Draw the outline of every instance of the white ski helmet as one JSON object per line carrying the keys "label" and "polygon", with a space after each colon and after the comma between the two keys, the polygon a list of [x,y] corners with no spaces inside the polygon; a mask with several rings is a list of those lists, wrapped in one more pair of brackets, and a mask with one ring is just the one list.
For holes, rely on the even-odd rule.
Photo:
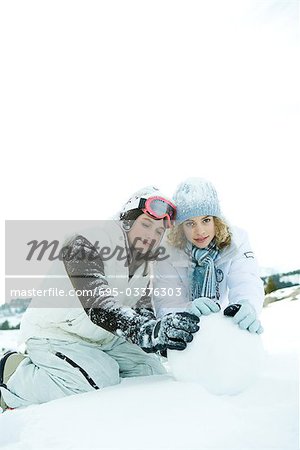
{"label": "white ski helmet", "polygon": [[120,213],[120,218],[121,220],[129,216],[128,212],[134,210],[140,210],[142,215],[143,212],[149,215],[154,218],[158,219],[167,218],[170,227],[170,221],[175,219],[176,209],[175,205],[171,201],[171,200],[161,193],[157,187],[151,186],[147,186],[135,192],[124,205]]}

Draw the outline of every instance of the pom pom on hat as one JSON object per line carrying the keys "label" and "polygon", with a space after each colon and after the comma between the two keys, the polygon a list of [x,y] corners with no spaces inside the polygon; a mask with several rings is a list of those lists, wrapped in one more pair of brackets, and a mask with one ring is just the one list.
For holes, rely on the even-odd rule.
{"label": "pom pom on hat", "polygon": [[193,177],[195,178],[189,178],[179,184],[173,197],[174,202],[177,208],[177,212],[176,223],[179,224],[190,218],[200,216],[210,216],[221,217],[221,212],[217,193],[215,188],[211,182],[202,178]]}

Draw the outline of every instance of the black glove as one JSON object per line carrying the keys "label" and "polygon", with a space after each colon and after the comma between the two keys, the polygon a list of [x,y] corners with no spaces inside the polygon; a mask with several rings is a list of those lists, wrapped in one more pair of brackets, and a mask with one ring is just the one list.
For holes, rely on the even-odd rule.
{"label": "black glove", "polygon": [[240,300],[238,304],[229,305],[224,311],[224,315],[233,317],[233,323],[238,324],[241,329],[246,330],[246,329],[250,332],[260,334],[263,332],[263,327],[258,319],[257,314],[254,308],[248,300]]}
{"label": "black glove", "polygon": [[167,349],[178,350],[184,350],[189,342],[193,341],[193,334],[199,330],[198,322],[199,324],[199,317],[193,314],[186,312],[179,312],[177,313],[172,313],[165,315],[162,319],[155,321],[151,321],[143,325],[140,331],[139,345],[147,352],[154,352]]}
{"label": "black glove", "polygon": [[241,305],[239,304],[232,304],[234,305],[230,305],[224,310],[224,314],[225,316],[234,317],[237,313],[241,307]]}

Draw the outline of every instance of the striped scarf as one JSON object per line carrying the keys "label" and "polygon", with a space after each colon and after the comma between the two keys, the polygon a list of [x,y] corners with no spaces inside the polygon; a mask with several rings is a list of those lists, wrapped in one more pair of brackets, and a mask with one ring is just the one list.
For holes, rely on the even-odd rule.
{"label": "striped scarf", "polygon": [[206,297],[217,300],[219,299],[219,289],[214,262],[219,253],[215,240],[214,238],[206,248],[202,249],[190,244],[189,252],[192,258],[192,261],[195,267],[194,268],[192,276],[192,300],[201,297]]}

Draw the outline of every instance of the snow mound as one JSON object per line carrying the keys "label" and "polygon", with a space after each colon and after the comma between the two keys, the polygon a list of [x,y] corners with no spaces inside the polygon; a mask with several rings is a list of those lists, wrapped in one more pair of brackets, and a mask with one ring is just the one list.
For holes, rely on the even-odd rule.
{"label": "snow mound", "polygon": [[[263,310],[261,319],[265,330],[261,337],[267,352],[266,362],[262,375],[253,386],[238,395],[213,395],[198,383],[175,381],[169,374],[165,375],[122,379],[120,384],[100,390],[71,396],[40,405],[34,405],[0,414],[0,450],[40,450],[44,449],[67,450],[99,449],[122,450],[185,449],[194,450],[242,450],[296,450],[299,446],[299,408],[298,399],[299,387],[298,364],[300,302],[283,300],[272,304]],[[204,329],[206,320],[202,319],[200,332]],[[11,331],[5,331],[12,337]]]}
{"label": "snow mound", "polygon": [[171,370],[175,378],[180,381],[193,382],[199,383],[211,393],[219,395],[224,394],[232,395],[240,393],[253,384],[257,379],[260,374],[263,367],[264,357],[264,350],[261,337],[248,331],[242,330],[235,324],[233,323],[232,318],[224,316],[222,311],[206,316],[201,316],[200,321],[200,330],[194,336],[193,340],[184,351],[168,351],[168,359]]}

